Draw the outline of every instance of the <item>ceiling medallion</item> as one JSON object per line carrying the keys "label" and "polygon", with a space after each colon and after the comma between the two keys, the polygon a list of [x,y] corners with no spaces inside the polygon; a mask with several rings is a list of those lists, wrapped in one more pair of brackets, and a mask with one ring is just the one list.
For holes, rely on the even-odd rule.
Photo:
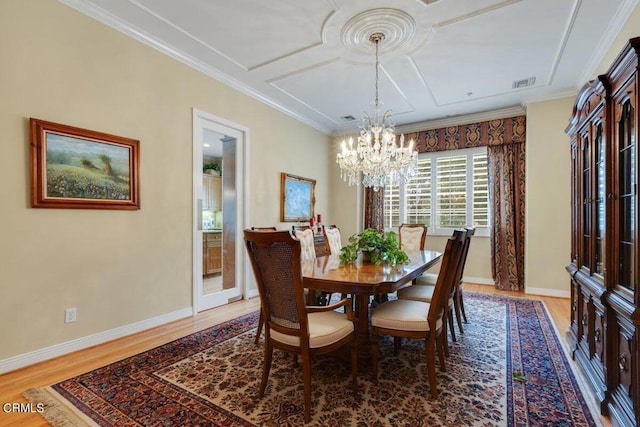
{"label": "ceiling medallion", "polygon": [[412,16],[402,10],[387,8],[381,8],[364,11],[350,18],[344,25],[341,31],[341,39],[343,44],[354,56],[362,58],[370,58],[373,46],[369,43],[371,34],[382,33],[385,37],[385,43],[379,47],[381,53],[398,51],[412,40],[416,32],[416,24]]}

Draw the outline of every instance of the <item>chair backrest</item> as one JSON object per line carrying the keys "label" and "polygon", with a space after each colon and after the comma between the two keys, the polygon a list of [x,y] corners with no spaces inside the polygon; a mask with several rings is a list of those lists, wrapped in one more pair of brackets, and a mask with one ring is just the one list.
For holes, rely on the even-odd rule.
{"label": "chair backrest", "polygon": [[271,227],[253,227],[252,225],[251,230],[254,231],[276,231],[277,229],[275,226]]}
{"label": "chair backrest", "polygon": [[304,261],[312,260],[316,258],[315,243],[314,238],[314,234],[312,229],[307,227],[305,228],[300,227],[300,228],[294,226],[293,229],[294,236],[300,241],[301,247],[301,259]]}
{"label": "chair backrest", "polygon": [[246,247],[251,263],[260,295],[262,312],[265,321],[267,335],[271,328],[285,334],[300,336],[304,343],[304,337],[308,335],[308,328],[303,284],[302,282],[300,241],[293,237],[289,230],[270,232],[244,230],[244,238]]}
{"label": "chair backrest", "polygon": [[[427,232],[427,226],[423,224],[414,224],[402,223],[398,229],[399,241],[399,245],[402,250],[409,251],[413,251],[424,250]],[[416,281],[414,278],[413,282],[415,285]]]}
{"label": "chair backrest", "polygon": [[458,286],[462,282],[464,269],[470,245],[471,238],[475,233],[475,227],[468,227],[464,230],[466,230],[466,234],[464,244],[460,258],[459,263],[459,267],[458,268],[456,286]]}
{"label": "chair backrest", "polygon": [[323,226],[323,229],[325,241],[325,245],[329,250],[331,254],[339,254],[342,248],[341,237],[340,231],[338,227],[334,225],[330,225],[328,226]]}
{"label": "chair backrest", "polygon": [[407,251],[424,250],[425,242],[428,228],[423,224],[402,224],[399,228],[399,240],[400,246],[403,250]]}
{"label": "chair backrest", "polygon": [[449,302],[457,275],[459,261],[463,248],[465,239],[467,234],[466,230],[454,230],[453,235],[447,240],[434,290],[428,314],[428,320],[431,330],[436,330],[436,325],[442,322],[444,315],[448,310]]}

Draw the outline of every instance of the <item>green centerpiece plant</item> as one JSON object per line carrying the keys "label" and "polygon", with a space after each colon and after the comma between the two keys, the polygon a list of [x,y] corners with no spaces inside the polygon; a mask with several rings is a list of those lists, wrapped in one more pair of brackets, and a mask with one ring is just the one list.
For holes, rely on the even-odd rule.
{"label": "green centerpiece plant", "polygon": [[339,256],[342,265],[351,264],[357,260],[359,254],[362,252],[364,261],[368,258],[371,263],[378,265],[388,265],[394,267],[398,265],[408,263],[409,258],[406,252],[400,248],[396,233],[392,231],[384,232],[369,228],[359,233],[353,235],[349,237],[347,245],[343,246]]}

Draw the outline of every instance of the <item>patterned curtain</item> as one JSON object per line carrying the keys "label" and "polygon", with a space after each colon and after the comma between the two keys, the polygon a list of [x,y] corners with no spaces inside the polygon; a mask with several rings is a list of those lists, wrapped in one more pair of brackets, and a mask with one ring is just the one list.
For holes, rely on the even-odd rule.
{"label": "patterned curtain", "polygon": [[525,176],[525,144],[488,145],[489,194],[490,206],[492,210],[491,227],[492,273],[496,289],[518,291],[524,289],[524,242]]}
{"label": "patterned curtain", "polygon": [[384,230],[384,188],[380,188],[378,191],[374,191],[371,187],[365,187],[364,196],[365,201],[364,206],[364,229],[371,228],[378,230]]}
{"label": "patterned curtain", "polygon": [[488,153],[490,210],[492,209],[491,239],[492,255],[492,273],[496,288],[504,290],[522,290],[524,286],[524,229],[525,207],[525,154],[526,116],[514,117],[423,131],[408,135],[416,140],[416,146],[419,152],[433,152],[487,146]]}

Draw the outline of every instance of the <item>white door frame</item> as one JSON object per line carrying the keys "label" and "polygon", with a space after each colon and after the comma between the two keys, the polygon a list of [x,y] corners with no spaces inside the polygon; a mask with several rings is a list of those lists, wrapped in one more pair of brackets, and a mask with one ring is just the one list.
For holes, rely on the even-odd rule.
{"label": "white door frame", "polygon": [[[192,272],[193,314],[220,305],[227,304],[229,300],[247,297],[247,279],[248,275],[242,230],[248,222],[247,213],[248,197],[246,185],[248,181],[248,158],[249,132],[248,128],[194,108],[193,113],[193,227],[193,265]],[[202,188],[203,140],[203,129],[207,129],[236,138],[236,189],[237,199],[235,257],[236,263],[235,267],[236,287],[204,296],[202,290],[203,286],[202,265]]]}

